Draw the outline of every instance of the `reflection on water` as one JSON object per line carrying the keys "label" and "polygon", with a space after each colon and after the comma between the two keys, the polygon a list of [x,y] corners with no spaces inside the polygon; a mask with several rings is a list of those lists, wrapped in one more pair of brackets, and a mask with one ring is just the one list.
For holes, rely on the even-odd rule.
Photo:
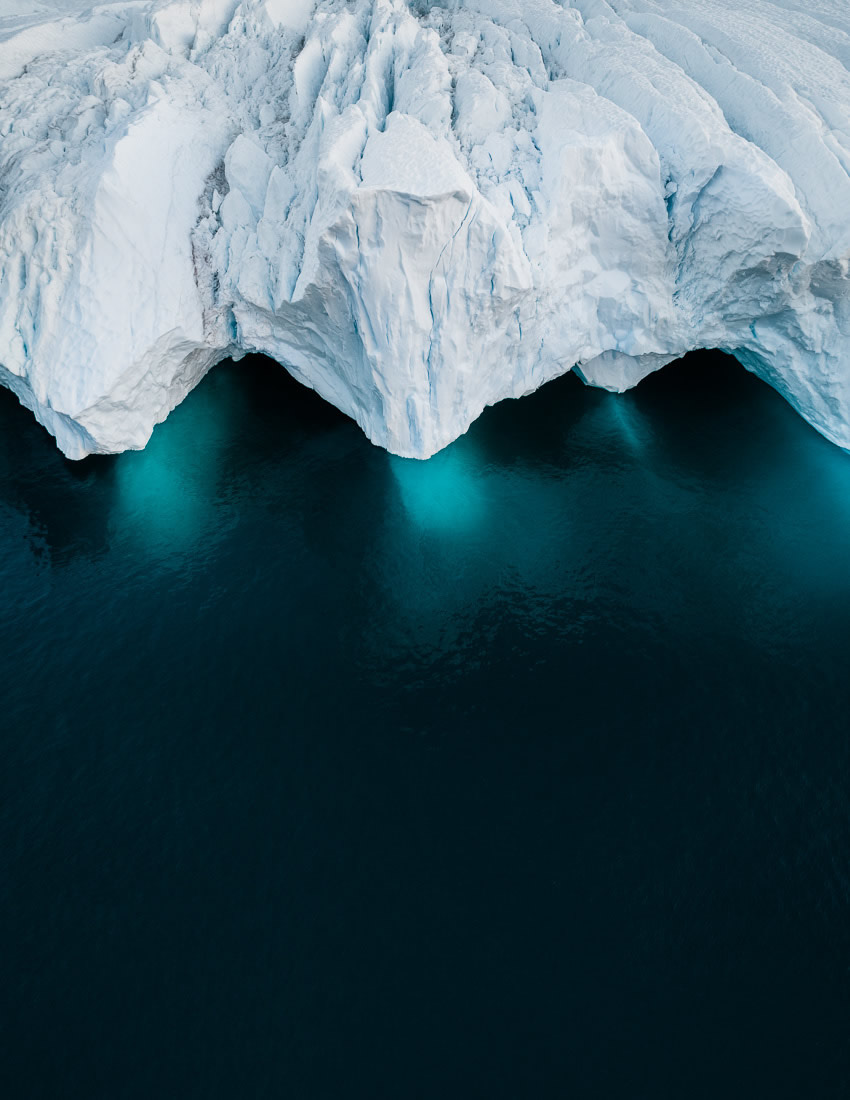
{"label": "reflection on water", "polygon": [[462,438],[457,444],[442,451],[426,462],[390,456],[388,462],[400,488],[403,505],[412,522],[425,530],[447,535],[467,531],[484,523],[486,506],[482,494],[479,466],[472,446],[467,438]]}
{"label": "reflection on water", "polygon": [[[811,431],[778,396],[723,356],[703,354],[660,372],[623,396],[594,391],[568,376],[528,398],[490,408],[463,438],[424,464],[375,449],[353,424],[264,359],[219,366],[138,452],[69,464],[9,394],[0,393],[0,687],[4,767],[0,773],[0,848],[15,943],[3,984],[16,1021],[1,1040],[15,1095],[63,1095],[69,1079],[89,1096],[346,1095],[357,1079],[367,1095],[832,1095],[846,1072],[850,909],[850,762],[846,644],[850,628],[850,458]],[[807,1004],[808,1031],[782,1006]]]}
{"label": "reflection on water", "polygon": [[[184,648],[204,632],[205,654],[192,675],[199,684],[221,662],[223,681],[251,673],[270,685],[290,673],[304,686],[319,673],[389,687],[386,720],[409,701],[394,671],[405,667],[431,706],[428,682],[463,684],[472,669],[487,670],[500,684],[557,657],[569,681],[573,664],[603,667],[630,680],[637,695],[661,688],[665,670],[688,654],[712,668],[721,652],[752,668],[769,654],[808,669],[791,709],[803,714],[812,681],[830,676],[837,660],[833,634],[850,614],[850,459],[807,428],[781,400],[722,356],[704,355],[670,368],[623,396],[592,390],[567,377],[527,399],[490,408],[464,437],[426,463],[399,459],[369,445],[353,424],[263,359],[221,367],[158,429],[145,451],[69,464],[7,393],[2,398],[2,625],[14,644],[6,706],[11,721],[38,721],[50,725],[82,680],[112,680],[103,632],[135,652],[127,692],[165,657],[148,632],[175,650],[173,667],[186,671]],[[42,694],[38,653],[63,638],[50,692]],[[628,723],[634,718],[626,691],[610,704],[614,721]],[[251,691],[257,721],[266,721],[270,696]],[[210,707],[213,699],[193,690],[193,706]],[[462,693],[453,701],[464,714],[471,699]],[[589,698],[580,675],[570,688]]]}
{"label": "reflection on water", "polygon": [[182,431],[156,431],[144,451],[126,453],[114,462],[114,490],[110,518],[113,540],[127,537],[138,540],[138,550],[160,561],[182,550],[194,549],[215,529],[214,516],[222,455],[229,443],[231,406],[215,399],[211,387],[199,390],[183,416]]}

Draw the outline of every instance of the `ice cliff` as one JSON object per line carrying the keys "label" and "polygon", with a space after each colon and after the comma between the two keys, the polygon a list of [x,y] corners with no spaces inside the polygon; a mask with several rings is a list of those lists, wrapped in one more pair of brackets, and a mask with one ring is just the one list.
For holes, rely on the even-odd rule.
{"label": "ice cliff", "polygon": [[250,351],[267,353],[357,421],[373,441],[399,454],[426,457],[465,431],[487,404],[526,393],[575,366],[587,382],[621,391],[691,348],[724,348],[779,390],[820,432],[850,448],[850,10],[845,0],[561,0],[170,0],[0,0],[0,382],[11,388],[71,457],[143,447],[153,429],[218,360]]}

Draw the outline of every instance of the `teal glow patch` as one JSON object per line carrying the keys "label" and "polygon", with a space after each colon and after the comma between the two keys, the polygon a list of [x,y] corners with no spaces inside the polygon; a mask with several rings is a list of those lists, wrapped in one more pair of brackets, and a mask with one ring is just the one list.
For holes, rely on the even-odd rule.
{"label": "teal glow patch", "polygon": [[480,476],[480,464],[465,439],[452,445],[425,461],[389,456],[390,466],[400,490],[403,504],[411,520],[420,528],[437,533],[467,533],[479,527],[487,515],[483,481]]}

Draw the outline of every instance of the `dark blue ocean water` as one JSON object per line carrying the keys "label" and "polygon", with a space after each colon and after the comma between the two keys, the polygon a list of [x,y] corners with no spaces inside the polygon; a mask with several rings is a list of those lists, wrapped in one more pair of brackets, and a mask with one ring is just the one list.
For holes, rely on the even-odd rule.
{"label": "dark blue ocean water", "polygon": [[665,370],[623,397],[590,390],[570,376],[521,401],[490,408],[464,438],[426,464],[397,459],[371,446],[355,426],[264,359],[218,367],[154,435],[147,451],[69,464],[9,394],[0,392],[0,903],[0,1096],[11,1098],[410,1097],[848,1097],[850,1081],[850,458],[818,437],[773,392],[723,356],[702,354]]}

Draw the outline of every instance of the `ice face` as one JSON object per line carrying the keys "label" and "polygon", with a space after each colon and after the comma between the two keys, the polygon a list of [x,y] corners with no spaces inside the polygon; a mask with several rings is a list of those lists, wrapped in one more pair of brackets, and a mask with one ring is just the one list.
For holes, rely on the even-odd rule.
{"label": "ice face", "polygon": [[824,436],[850,448],[850,16],[842,0],[687,0],[465,0],[442,5],[397,0],[123,0],[92,7],[83,0],[5,0],[0,17],[0,376],[73,457],[143,447],[152,430],[220,358],[254,351],[266,353],[355,419],[373,441],[402,456],[428,457],[465,431],[487,404],[524,394],[574,367],[590,383],[621,391],[693,347],[723,348],[778,389]]}

